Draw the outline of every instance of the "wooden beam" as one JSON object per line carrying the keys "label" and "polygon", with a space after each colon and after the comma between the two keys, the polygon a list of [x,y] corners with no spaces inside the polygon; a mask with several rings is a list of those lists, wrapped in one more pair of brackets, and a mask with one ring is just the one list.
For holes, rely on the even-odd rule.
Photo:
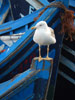
{"label": "wooden beam", "polygon": [[61,56],[60,62],[66,66],[67,67],[74,72],[75,72],[75,64],[66,58],[67,57]]}
{"label": "wooden beam", "polygon": [[59,72],[58,73],[63,77],[73,84],[75,85],[75,80],[63,72],[59,70]]}
{"label": "wooden beam", "polygon": [[0,32],[1,32],[11,29],[11,27],[3,29],[1,29]]}
{"label": "wooden beam", "polygon": [[37,10],[43,7],[43,3],[42,5],[39,1],[35,0],[25,0]]}

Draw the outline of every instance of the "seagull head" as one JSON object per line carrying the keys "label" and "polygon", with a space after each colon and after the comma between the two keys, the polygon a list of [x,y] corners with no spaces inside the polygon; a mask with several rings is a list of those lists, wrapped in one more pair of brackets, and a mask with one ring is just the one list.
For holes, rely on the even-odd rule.
{"label": "seagull head", "polygon": [[39,22],[33,27],[30,29],[39,29],[43,28],[43,29],[47,27],[47,23],[45,21],[41,21]]}

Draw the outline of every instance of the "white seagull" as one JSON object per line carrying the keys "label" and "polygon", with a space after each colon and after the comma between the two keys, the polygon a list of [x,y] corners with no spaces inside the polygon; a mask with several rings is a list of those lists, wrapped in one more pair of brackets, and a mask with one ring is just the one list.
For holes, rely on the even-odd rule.
{"label": "white seagull", "polygon": [[55,37],[54,30],[50,27],[48,27],[47,23],[45,21],[41,21],[39,22],[33,27],[30,29],[36,29],[33,37],[33,41],[39,45],[39,63],[42,59],[41,54],[41,50],[40,46],[45,45],[47,45],[47,56],[46,58],[47,60],[52,59],[48,57],[49,49],[49,45],[57,43],[56,42],[56,38]]}

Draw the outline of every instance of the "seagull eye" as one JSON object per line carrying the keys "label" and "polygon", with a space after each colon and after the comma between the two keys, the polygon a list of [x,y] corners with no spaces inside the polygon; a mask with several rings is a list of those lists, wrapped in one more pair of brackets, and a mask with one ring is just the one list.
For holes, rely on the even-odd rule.
{"label": "seagull eye", "polygon": [[39,25],[42,26],[42,24]]}

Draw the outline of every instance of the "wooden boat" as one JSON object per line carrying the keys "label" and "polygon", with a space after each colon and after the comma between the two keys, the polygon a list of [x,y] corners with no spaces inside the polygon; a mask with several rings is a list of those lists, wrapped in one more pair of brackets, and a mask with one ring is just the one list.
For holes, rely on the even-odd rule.
{"label": "wooden boat", "polygon": [[[0,78],[0,80],[3,80],[8,79],[4,77],[8,76],[7,75],[9,76],[9,74],[12,74],[12,70],[14,73],[13,75],[10,75],[11,76],[15,75],[17,72],[15,72],[17,68],[21,68],[21,71],[25,71],[22,69],[26,69],[29,68],[30,64],[31,64],[31,60],[34,56],[38,56],[38,52],[37,48],[38,46],[34,43],[32,39],[33,37],[33,31],[30,29],[32,25],[33,27],[38,21],[43,20],[47,21],[47,23],[49,23],[53,28],[58,29],[60,21],[59,22],[59,18],[54,19],[56,18],[54,17],[57,17],[59,12],[59,9],[55,8],[51,8],[46,10],[39,19],[35,22],[34,23],[34,18],[38,16],[39,12],[43,9],[45,8],[43,8],[34,12],[30,15],[28,15],[22,18],[15,21],[13,21],[3,24],[0,26],[0,30],[2,30],[2,32],[0,32],[0,35],[4,36],[8,34],[9,35],[20,33],[26,32],[25,33],[25,34],[19,39],[14,43],[14,42],[13,40],[13,44],[10,48],[10,46],[5,44],[5,48],[3,49],[7,50],[1,54],[0,55],[0,71],[1,69],[0,75],[1,73]],[[44,52],[42,55],[43,56],[45,56],[46,50],[46,48]],[[56,46],[60,44],[60,42],[56,44]],[[49,12],[45,15],[47,16],[44,16],[47,11]],[[1,44],[5,42],[1,41],[0,44],[1,42]],[[58,36],[61,37],[59,34],[57,34]],[[61,41],[61,38],[58,40]],[[9,80],[11,78],[9,77],[8,77]],[[25,66],[23,65],[24,63],[25,65]],[[53,22],[53,26],[52,24]]]}
{"label": "wooden boat", "polygon": [[38,58],[34,58],[32,64],[30,68],[24,72],[18,75],[12,79],[5,82],[1,84],[0,85],[0,99],[3,100],[7,99],[10,100],[17,100],[15,99],[22,100],[46,100],[48,90],[51,76],[53,64],[53,59],[46,61],[48,60],[43,59],[42,62],[39,63],[38,60]]}
{"label": "wooden boat", "polygon": [[[62,48],[61,57],[59,63],[59,72],[58,70],[59,75],[60,75],[66,80],[70,83],[74,85],[75,84],[74,77],[75,68],[74,65],[75,67],[74,60],[75,52],[75,48],[74,47],[75,43],[73,40],[72,42],[68,40],[63,39],[63,44]],[[75,0],[69,0],[69,9],[73,10],[74,12],[75,10]],[[75,24],[75,18],[74,20],[74,26]],[[73,37],[75,41],[75,36],[73,36]],[[75,11],[74,14],[75,16]],[[64,69],[65,69],[65,70],[64,71]]]}
{"label": "wooden boat", "polygon": [[[2,87],[1,89],[0,96],[1,100],[9,98],[9,100],[15,100],[18,98],[20,100],[44,100],[42,99],[46,100],[47,93],[46,96],[44,94],[46,90],[46,94],[48,90],[46,88],[49,84],[48,80],[50,80],[51,78],[50,85],[53,85],[54,85],[56,80],[57,73],[57,69],[59,61],[60,49],[61,51],[63,35],[58,34],[58,33],[60,30],[60,21],[59,14],[60,10],[57,8],[47,8],[43,13],[38,19],[38,20],[34,22],[34,18],[38,16],[40,12],[44,9],[44,7],[36,11],[31,14],[17,20],[8,22],[9,23],[2,24],[0,27],[0,45],[5,44],[4,50],[5,50],[4,52],[0,54],[0,87]],[[53,71],[51,68],[52,72],[52,77],[51,75],[51,71],[49,75],[47,76],[45,76],[47,72],[46,73],[42,72],[41,67],[42,65],[43,67],[44,59],[41,63],[37,62],[38,64],[37,68],[36,66],[35,68],[36,64],[34,64],[37,60],[38,59],[32,61],[32,60],[35,56],[38,56],[38,45],[33,42],[33,36],[34,30],[31,30],[31,27],[35,25],[35,24],[40,21],[43,20],[47,22],[49,26],[50,26],[55,30],[55,34],[57,42],[56,44],[51,46],[50,49],[51,47],[49,54],[50,57],[54,58]],[[46,55],[46,47],[42,47],[42,50],[45,49],[42,52],[42,56],[45,57]],[[41,88],[43,90],[38,90],[42,85],[39,84],[39,82],[44,83],[45,87],[44,85],[45,89]],[[14,36],[17,38],[17,34],[19,39],[16,39],[16,41],[14,41],[14,38],[12,39]],[[10,41],[9,40],[8,42],[7,38],[1,38],[6,36],[10,36],[8,37]],[[50,66],[50,62],[49,64],[47,60],[46,65]],[[42,80],[46,78],[48,79],[44,81]],[[38,84],[38,87],[36,91],[36,86]],[[21,96],[20,99],[18,97],[19,94]],[[22,97],[23,92],[25,95]],[[31,90],[30,93],[27,91]],[[30,65],[32,65],[33,66],[31,68]],[[39,77],[41,77],[41,81],[40,79]],[[17,75],[18,73],[18,76],[14,76]],[[12,40],[12,43],[10,42]],[[23,78],[21,77],[22,75],[23,77]],[[6,85],[5,86],[5,87],[2,86]],[[39,71],[38,69],[39,66]],[[49,73],[49,68],[48,71]],[[21,36],[20,34],[21,32]],[[32,62],[32,64],[30,63]],[[39,74],[40,72],[40,76]],[[50,75],[50,77],[48,76]],[[25,80],[25,84],[24,82]],[[28,85],[27,83],[28,81]],[[24,92],[23,90],[24,88]],[[22,74],[19,74],[20,73]],[[41,92],[42,91],[44,92]]]}
{"label": "wooden boat", "polygon": [[[62,97],[62,100],[65,100],[65,98],[72,98],[70,97],[75,98],[73,96],[74,92],[73,89],[74,91],[75,81],[74,75],[75,71],[75,60],[74,62],[75,56],[75,41],[73,41],[65,40],[65,37],[63,40],[63,45],[61,51],[61,57],[59,63],[59,68],[57,78],[55,89],[54,98],[54,100],[60,100]],[[74,12],[75,10],[75,0],[69,0],[69,9],[73,10]],[[75,18],[74,20],[74,26],[75,24]],[[73,35],[73,39],[75,40],[75,38]],[[64,93],[64,97],[63,95]],[[60,98],[59,96],[60,94]],[[74,14],[75,16],[75,13]]]}
{"label": "wooden boat", "polygon": [[0,25],[4,22],[6,18],[9,11],[9,1],[7,0],[0,0]]}

